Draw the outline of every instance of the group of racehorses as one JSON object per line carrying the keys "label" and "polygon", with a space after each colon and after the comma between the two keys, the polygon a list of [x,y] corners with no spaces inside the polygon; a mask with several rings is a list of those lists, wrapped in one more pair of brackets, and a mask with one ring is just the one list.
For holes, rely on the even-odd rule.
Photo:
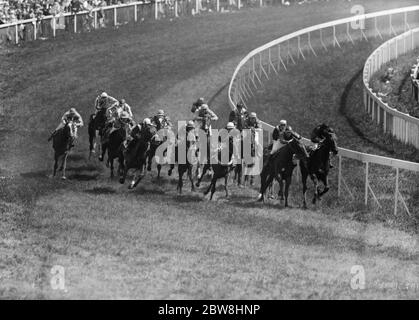
{"label": "group of racehorses", "polygon": [[[309,152],[299,140],[293,139],[272,155],[269,151],[269,147],[264,150],[263,167],[260,176],[261,185],[258,201],[264,201],[267,189],[271,187],[274,180],[278,181],[280,187],[279,194],[280,198],[285,201],[285,206],[288,206],[288,195],[293,171],[296,165],[294,161],[299,160],[303,187],[303,208],[307,207],[306,195],[307,187],[307,178],[310,177],[314,184],[314,190],[313,205],[329,190],[328,176],[331,153],[338,154],[336,133],[328,126],[323,123],[320,127],[324,138],[315,149]],[[105,113],[100,112],[95,116],[91,115],[88,128],[89,133],[90,155],[95,151],[97,132],[101,138],[99,146],[100,152],[99,159],[103,159],[107,151],[106,165],[110,168],[112,178],[114,174],[114,159],[118,160],[118,171],[120,183],[124,184],[128,173],[131,168],[135,173],[128,189],[135,188],[145,175],[147,160],[149,164],[147,169],[150,170],[151,161],[154,157],[157,144],[153,145],[154,137],[142,133],[133,140],[128,148],[124,142],[127,138],[125,129],[121,128],[113,131],[107,139],[103,139],[105,128],[106,117]],[[195,175],[198,181],[194,183],[193,164],[188,162],[188,156],[186,163],[178,163],[178,170],[179,176],[177,188],[178,192],[182,194],[183,176],[186,172],[191,184],[191,191],[195,191],[195,184],[198,188],[206,171],[211,168],[213,172],[211,182],[204,194],[211,192],[210,198],[212,199],[218,179],[224,178],[226,196],[228,196],[228,186],[229,174],[234,169],[241,176],[243,163],[234,165],[231,160],[233,149],[232,145],[228,145],[229,149],[229,163],[219,163],[204,164],[200,174]],[[59,162],[61,162],[60,168],[63,172],[63,176],[65,180],[65,169],[67,156],[72,146],[73,125],[70,121],[53,137],[53,147],[55,151],[55,160],[53,173],[55,177]],[[177,142],[186,144],[186,148],[180,148],[176,144],[176,163],[179,149],[188,151],[192,146],[193,142],[186,140]],[[167,174],[171,175],[175,165],[171,164]],[[160,176],[161,165],[158,164],[158,179]],[[323,190],[320,189],[319,180],[324,185]],[[218,158],[222,150],[218,150]]]}

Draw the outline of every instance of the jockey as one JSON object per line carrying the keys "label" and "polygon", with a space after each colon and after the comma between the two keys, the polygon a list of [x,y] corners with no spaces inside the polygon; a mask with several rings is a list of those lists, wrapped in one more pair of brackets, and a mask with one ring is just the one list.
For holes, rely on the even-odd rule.
{"label": "jockey", "polygon": [[127,151],[132,148],[132,147],[135,143],[135,141],[141,138],[142,138],[149,143],[152,137],[156,134],[156,130],[150,119],[151,118],[145,118],[142,123],[139,123],[132,127],[131,131],[130,132],[130,137],[126,140],[129,140],[127,147]]}
{"label": "jockey", "polygon": [[245,119],[244,125],[244,129],[250,129],[252,128],[257,129],[261,128],[261,125],[259,119],[258,120],[257,115],[255,112],[251,112],[246,120]]}
{"label": "jockey", "polygon": [[210,136],[211,132],[211,121],[216,121],[218,120],[218,116],[211,110],[207,104],[203,104],[194,111],[198,113],[198,115],[193,119],[199,123],[199,128],[203,130],[209,134]]}
{"label": "jockey", "polygon": [[115,104],[118,104],[118,100],[110,96],[105,92],[104,92],[96,98],[95,103],[95,114],[96,116],[98,112],[103,109],[108,109]]}
{"label": "jockey", "polygon": [[287,125],[287,121],[285,120],[281,120],[278,126],[275,127],[273,132],[272,135],[273,143],[271,153],[270,152],[271,155],[275,153],[283,146],[285,146],[288,142],[294,138],[300,141],[301,137],[298,133],[297,133],[293,131],[291,127]]}
{"label": "jockey", "polygon": [[172,126],[172,124],[169,117],[165,114],[164,110],[161,110],[160,108],[155,116],[152,117],[151,121],[155,126],[157,130],[164,129],[168,128],[169,130]]}
{"label": "jockey", "polygon": [[204,98],[202,97],[197,100],[197,101],[193,103],[191,110],[192,113],[195,113],[205,102],[204,103]]}
{"label": "jockey", "polygon": [[231,111],[229,117],[229,121],[234,123],[237,129],[241,131],[244,129],[245,124],[248,113],[245,107],[242,103],[238,103],[235,110]]}
{"label": "jockey", "polygon": [[[77,137],[77,128],[83,126],[83,121],[81,116],[74,107],[72,107],[67,111],[65,112],[61,119],[60,123],[50,136],[48,140],[49,142],[53,137],[57,131],[64,127],[69,121],[73,121],[74,125],[74,139],[78,138]],[[71,145],[72,147],[74,146],[73,141]]]}
{"label": "jockey", "polygon": [[157,132],[155,125],[152,122],[150,118],[145,118],[143,121],[143,123],[141,129],[141,133],[146,141],[150,142],[152,138]]}
{"label": "jockey", "polygon": [[121,111],[124,111],[128,113],[131,118],[133,118],[133,113],[132,115],[131,107],[126,103],[125,99],[121,99],[119,102],[119,107]]}

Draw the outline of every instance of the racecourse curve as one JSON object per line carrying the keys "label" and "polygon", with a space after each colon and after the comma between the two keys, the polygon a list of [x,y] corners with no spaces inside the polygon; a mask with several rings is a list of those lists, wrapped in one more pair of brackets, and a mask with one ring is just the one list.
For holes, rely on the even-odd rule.
{"label": "racecourse curve", "polygon": [[[208,202],[199,194],[176,195],[172,180],[166,177],[158,183],[153,176],[132,193],[108,178],[108,171],[99,162],[87,160],[87,134],[85,129],[80,132],[80,141],[69,162],[70,180],[65,182],[49,179],[52,152],[45,139],[69,103],[75,104],[85,118],[91,112],[93,99],[102,90],[119,97],[125,97],[137,116],[145,116],[162,107],[176,120],[188,118],[191,102],[199,96],[213,97],[212,105],[223,120],[228,112],[225,86],[238,62],[246,52],[272,39],[305,26],[347,16],[352,4],[336,2],[326,10],[316,3],[309,7],[291,7],[284,11],[280,8],[265,8],[220,15],[182,19],[174,22],[160,21],[139,26],[131,25],[115,30],[103,30],[50,41],[29,43],[20,48],[7,48],[1,51],[2,99],[0,158],[1,224],[0,297],[41,298],[347,298],[417,298],[417,290],[389,287],[390,283],[417,284],[417,235],[370,218],[367,214],[361,219],[355,211],[351,213],[315,208],[307,212],[297,209],[279,209],[275,202],[264,207],[253,203],[257,191],[233,189],[231,198]],[[368,287],[360,292],[350,289],[351,267],[359,264],[366,268]],[[49,283],[51,268],[57,264],[66,268],[66,291],[53,290]],[[371,11],[383,8],[383,1],[361,1]],[[343,132],[353,135],[348,125],[342,122]],[[363,49],[367,57],[372,46]],[[333,97],[326,105],[335,103]],[[414,1],[400,1],[408,5]],[[327,81],[320,81],[324,89]]]}

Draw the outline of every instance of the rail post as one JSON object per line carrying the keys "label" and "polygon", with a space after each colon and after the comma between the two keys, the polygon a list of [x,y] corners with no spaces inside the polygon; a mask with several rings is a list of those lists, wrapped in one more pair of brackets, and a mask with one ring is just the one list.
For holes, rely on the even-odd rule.
{"label": "rail post", "polygon": [[37,38],[37,22],[38,21],[34,20],[34,40],[38,39]]}
{"label": "rail post", "polygon": [[216,0],[216,11],[219,12],[220,11],[220,7],[219,0]]}
{"label": "rail post", "polygon": [[342,196],[341,195],[341,187],[342,171],[342,157],[339,153],[338,158],[338,197]]}
{"label": "rail post", "polygon": [[395,194],[395,198],[394,211],[394,215],[397,215],[398,200],[399,188],[399,169],[397,166],[396,171],[396,177]]}
{"label": "rail post", "polygon": [[16,23],[15,28],[15,42],[17,45],[19,41],[18,30],[18,26]]}
{"label": "rail post", "polygon": [[175,14],[176,19],[178,16],[178,0],[175,0],[174,8]]}
{"label": "rail post", "polygon": [[369,163],[367,160],[365,168],[365,205],[369,204],[368,203],[368,195],[369,179]]}
{"label": "rail post", "polygon": [[54,15],[52,18],[53,37],[55,38],[56,36],[56,19]]}
{"label": "rail post", "polygon": [[75,12],[74,17],[74,21],[73,19],[74,23],[74,33],[77,33],[77,15]]}
{"label": "rail post", "polygon": [[134,4],[134,22],[137,22],[138,18],[137,8],[137,4]]}
{"label": "rail post", "polygon": [[263,0],[259,0],[259,6],[262,7],[263,5]]}
{"label": "rail post", "polygon": [[97,29],[97,11],[94,11],[94,29]]}
{"label": "rail post", "polygon": [[117,24],[117,10],[115,6],[114,9],[114,13],[113,11],[114,15],[114,25],[116,28]]}
{"label": "rail post", "polygon": [[155,8],[154,13],[154,17],[156,21],[158,18],[158,0],[155,0],[155,3],[154,10]]}

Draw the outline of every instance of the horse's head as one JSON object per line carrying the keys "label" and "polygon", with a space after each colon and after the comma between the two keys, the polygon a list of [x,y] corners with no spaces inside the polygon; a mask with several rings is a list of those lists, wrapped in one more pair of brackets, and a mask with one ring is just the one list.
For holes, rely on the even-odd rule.
{"label": "horse's head", "polygon": [[331,129],[325,134],[325,138],[323,142],[322,143],[327,149],[335,154],[335,155],[338,154],[337,137],[337,136],[333,130]]}
{"label": "horse's head", "polygon": [[291,149],[292,153],[295,154],[298,159],[303,160],[308,158],[309,156],[305,147],[300,141],[294,138],[288,143],[288,145]]}

